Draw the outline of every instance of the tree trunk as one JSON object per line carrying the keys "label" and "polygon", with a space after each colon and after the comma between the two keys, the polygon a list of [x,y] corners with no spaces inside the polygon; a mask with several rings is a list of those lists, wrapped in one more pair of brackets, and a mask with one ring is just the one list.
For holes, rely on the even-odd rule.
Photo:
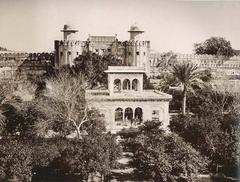
{"label": "tree trunk", "polygon": [[76,126],[77,135],[78,139],[82,139],[81,132],[79,128],[77,127]]}
{"label": "tree trunk", "polygon": [[186,115],[186,96],[187,98],[186,94],[187,94],[186,90],[186,86],[184,84],[183,94],[182,107],[182,114],[185,115]]}

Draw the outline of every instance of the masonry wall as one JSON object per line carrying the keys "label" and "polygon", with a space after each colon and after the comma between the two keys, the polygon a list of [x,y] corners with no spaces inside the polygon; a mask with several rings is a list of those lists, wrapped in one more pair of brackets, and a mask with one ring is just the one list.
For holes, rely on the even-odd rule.
{"label": "masonry wall", "polygon": [[124,110],[129,107],[133,109],[133,111],[138,107],[142,108],[143,114],[143,121],[152,120],[152,114],[153,110],[159,110],[159,120],[163,122],[163,127],[166,128],[169,124],[169,102],[167,101],[94,101],[88,100],[87,102],[89,106],[98,109],[101,113],[105,115],[105,119],[107,128],[109,130],[114,130],[117,126],[115,120],[115,110],[120,107]]}

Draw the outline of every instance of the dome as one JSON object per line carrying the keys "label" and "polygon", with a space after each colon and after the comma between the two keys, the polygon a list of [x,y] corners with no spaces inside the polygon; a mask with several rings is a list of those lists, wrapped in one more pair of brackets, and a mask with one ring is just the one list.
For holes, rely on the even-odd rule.
{"label": "dome", "polygon": [[139,28],[136,24],[135,24],[131,26],[129,31],[127,32],[145,32]]}
{"label": "dome", "polygon": [[70,25],[69,24],[65,24],[62,31],[70,31],[77,32],[77,30],[76,30]]}

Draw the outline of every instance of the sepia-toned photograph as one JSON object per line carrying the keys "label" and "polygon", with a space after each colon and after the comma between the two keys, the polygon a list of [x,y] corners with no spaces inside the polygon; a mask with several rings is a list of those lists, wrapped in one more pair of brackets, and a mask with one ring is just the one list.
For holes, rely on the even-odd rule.
{"label": "sepia-toned photograph", "polygon": [[0,0],[0,182],[240,182],[240,0]]}

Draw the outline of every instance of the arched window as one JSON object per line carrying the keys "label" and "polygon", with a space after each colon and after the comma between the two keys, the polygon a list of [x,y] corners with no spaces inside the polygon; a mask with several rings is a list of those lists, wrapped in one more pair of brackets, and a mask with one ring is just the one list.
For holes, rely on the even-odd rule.
{"label": "arched window", "polygon": [[143,113],[142,108],[138,107],[135,109],[135,117],[134,115],[135,120],[137,123],[141,123],[143,120]]}
{"label": "arched window", "polygon": [[114,82],[114,92],[120,92],[121,90],[121,80],[119,79],[115,79]]}
{"label": "arched window", "polygon": [[119,122],[123,121],[123,112],[122,108],[117,108],[115,111],[115,122]]}
{"label": "arched window", "polygon": [[137,91],[139,90],[139,81],[136,79],[135,78],[132,82],[132,90]]}
{"label": "arched window", "polygon": [[125,109],[125,113],[124,118],[126,121],[130,121],[130,123],[133,119],[133,110],[132,109],[128,107],[128,108]]}
{"label": "arched window", "polygon": [[130,80],[126,79],[123,81],[123,90],[130,90]]}

